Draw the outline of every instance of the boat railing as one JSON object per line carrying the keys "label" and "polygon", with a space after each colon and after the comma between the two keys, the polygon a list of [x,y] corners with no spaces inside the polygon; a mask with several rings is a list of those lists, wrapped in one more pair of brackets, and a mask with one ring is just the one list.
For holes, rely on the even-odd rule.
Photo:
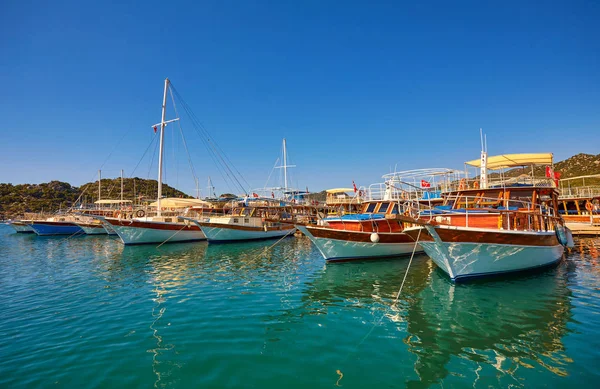
{"label": "boat railing", "polygon": [[392,183],[388,182],[378,183],[370,185],[367,194],[367,201],[374,201],[382,200],[389,201],[418,201],[427,198],[425,194],[428,191],[409,185],[408,187],[406,183],[396,182]]}
{"label": "boat railing", "polygon": [[[536,204],[523,200],[503,200],[500,205],[484,206],[478,207],[478,204],[497,202],[497,198],[475,196],[453,195],[448,197],[449,202],[461,200],[460,204],[466,208],[453,208],[449,205],[431,207],[417,202],[407,202],[402,206],[406,214],[424,220],[428,220],[436,223],[456,226],[504,230],[533,231],[553,231],[557,224],[563,224],[562,218],[556,214],[554,208],[545,204]],[[508,206],[505,205],[504,201],[508,201]]]}
{"label": "boat railing", "polygon": [[573,187],[561,188],[561,192],[559,200],[571,199],[584,198],[600,198],[600,186],[586,186],[584,187]]}

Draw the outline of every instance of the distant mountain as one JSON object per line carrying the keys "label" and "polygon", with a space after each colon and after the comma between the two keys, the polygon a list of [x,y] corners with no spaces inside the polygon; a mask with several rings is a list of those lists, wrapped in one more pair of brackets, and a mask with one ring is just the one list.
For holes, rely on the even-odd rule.
{"label": "distant mountain", "polygon": [[555,164],[554,169],[562,174],[561,178],[568,178],[586,175],[600,174],[600,154],[596,155],[581,153],[559,162]]}
{"label": "distant mountain", "polygon": [[[67,209],[74,205],[76,201],[87,203],[92,203],[98,199],[98,181],[85,184],[80,187],[71,186],[68,182],[52,181],[48,183],[36,184],[24,184],[16,185],[0,183],[0,219],[17,218],[25,212],[52,212],[62,209]],[[138,202],[146,200],[152,200],[156,197],[157,189],[157,181],[138,178],[124,179],[123,199]],[[101,179],[101,199],[120,199],[121,187],[120,178],[114,179]],[[163,197],[177,197],[190,198],[190,196],[163,183]]]}
{"label": "distant mountain", "polygon": [[[581,153],[562,161],[556,162],[554,165],[554,171],[561,173],[561,179],[583,176],[600,174],[600,154],[596,155]],[[523,168],[518,168],[505,172],[506,177],[515,177],[524,173]],[[534,174],[537,176],[545,176],[545,166],[539,166],[534,169]],[[586,179],[585,181],[586,185],[600,185],[600,179]],[[575,180],[570,182],[571,186],[578,186],[583,184],[583,180]]]}

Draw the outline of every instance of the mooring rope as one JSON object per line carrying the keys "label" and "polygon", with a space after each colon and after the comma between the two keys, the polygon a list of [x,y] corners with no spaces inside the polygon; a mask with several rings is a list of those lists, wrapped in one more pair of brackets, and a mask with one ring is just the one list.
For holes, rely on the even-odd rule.
{"label": "mooring rope", "polygon": [[[377,322],[376,321],[367,333],[356,346],[354,351],[348,354],[342,363],[346,362],[352,353],[357,351],[359,347],[363,344],[377,326],[381,323],[383,319],[393,307],[395,307],[399,300],[402,291],[410,268],[417,248],[421,233],[422,229],[420,229],[416,239],[410,259],[408,264],[400,287],[392,305],[386,308],[384,313]],[[340,386],[339,382],[343,377],[343,373],[339,369],[335,371],[339,376],[335,386]]]}
{"label": "mooring rope", "polygon": [[157,246],[156,248],[160,248],[162,245],[166,243],[171,239],[185,228],[189,225],[185,224],[184,225],[181,229],[177,231],[167,239]]}

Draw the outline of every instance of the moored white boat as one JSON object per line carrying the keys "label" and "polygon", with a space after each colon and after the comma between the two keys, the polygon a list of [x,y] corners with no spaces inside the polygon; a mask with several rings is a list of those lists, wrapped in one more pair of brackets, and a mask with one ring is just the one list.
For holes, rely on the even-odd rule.
{"label": "moored white boat", "polygon": [[88,235],[106,235],[107,231],[103,224],[99,220],[91,219],[94,221],[80,221],[75,223]]}
{"label": "moored white boat", "polygon": [[232,209],[230,214],[204,217],[200,219],[194,218],[181,217],[180,219],[192,222],[202,230],[209,243],[222,243],[257,240],[280,238],[287,236],[292,236],[296,230],[295,226],[290,223],[281,223],[274,219],[281,218],[283,213],[286,212],[290,215],[292,214],[291,207],[251,206],[253,207],[236,207]]}
{"label": "moored white boat", "polygon": [[[433,197],[427,188],[445,179],[456,172],[449,169],[419,169],[383,175],[385,181],[380,184],[372,184],[367,191],[356,190],[361,205],[360,214],[341,214],[337,216],[324,218],[317,225],[303,224],[296,227],[313,242],[327,261],[345,261],[357,259],[378,259],[383,257],[406,256],[423,250],[412,238],[403,232],[405,226],[403,222],[394,219],[396,215],[407,212],[406,202],[412,198],[417,204],[424,202],[428,204],[440,202],[441,198]],[[336,194],[347,190],[342,188],[327,192]],[[351,200],[350,196],[342,195],[340,200]]]}
{"label": "moored white boat", "polygon": [[423,250],[418,246],[415,249],[415,244],[414,240],[404,233],[398,232],[387,233],[383,232],[376,233],[370,232],[340,230],[321,226],[301,225],[295,226],[305,235],[310,239],[327,261],[346,261],[356,259],[378,259],[384,257],[392,257],[412,254],[413,250],[420,252]]}
{"label": "moored white boat", "polygon": [[488,182],[487,169],[496,170],[541,165],[552,166],[552,154],[518,154],[504,155],[487,158],[487,153],[482,151],[482,159],[466,163],[481,168],[480,179],[470,182],[463,178],[458,184],[458,188],[445,194],[444,205],[420,214],[421,219],[413,221],[420,226],[406,228],[405,232],[418,242],[437,265],[455,281],[539,268],[552,265],[561,260],[565,246],[572,244],[572,239],[557,211],[558,194],[553,177],[537,178],[523,174],[515,178],[507,178],[500,174],[500,179],[494,182]]}
{"label": "moored white boat", "polygon": [[13,220],[15,221],[10,221],[6,224],[8,224],[18,233],[33,233],[35,232],[30,225],[32,221],[28,220]]}
{"label": "moored white boat", "polygon": [[434,227],[429,225],[425,227],[415,227],[404,230],[414,239],[419,235],[419,243],[436,264],[455,281],[484,276],[488,276],[534,269],[552,265],[561,260],[565,248],[558,240],[555,231],[492,231],[484,229],[446,226],[441,225]]}
{"label": "moored white boat", "polygon": [[114,218],[102,218],[103,222],[115,231],[125,245],[130,245],[160,243],[176,243],[206,240],[206,238],[198,226],[188,222],[172,222],[177,218],[162,217],[164,218],[153,217],[149,218],[124,219]]}

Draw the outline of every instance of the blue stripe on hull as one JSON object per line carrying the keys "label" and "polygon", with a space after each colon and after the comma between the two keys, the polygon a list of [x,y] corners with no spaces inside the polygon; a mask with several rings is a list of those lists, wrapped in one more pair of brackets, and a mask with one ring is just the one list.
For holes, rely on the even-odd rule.
{"label": "blue stripe on hull", "polygon": [[75,225],[60,225],[38,224],[31,224],[32,227],[38,235],[42,236],[57,235],[71,235],[79,233],[84,234],[84,232],[79,226]]}

